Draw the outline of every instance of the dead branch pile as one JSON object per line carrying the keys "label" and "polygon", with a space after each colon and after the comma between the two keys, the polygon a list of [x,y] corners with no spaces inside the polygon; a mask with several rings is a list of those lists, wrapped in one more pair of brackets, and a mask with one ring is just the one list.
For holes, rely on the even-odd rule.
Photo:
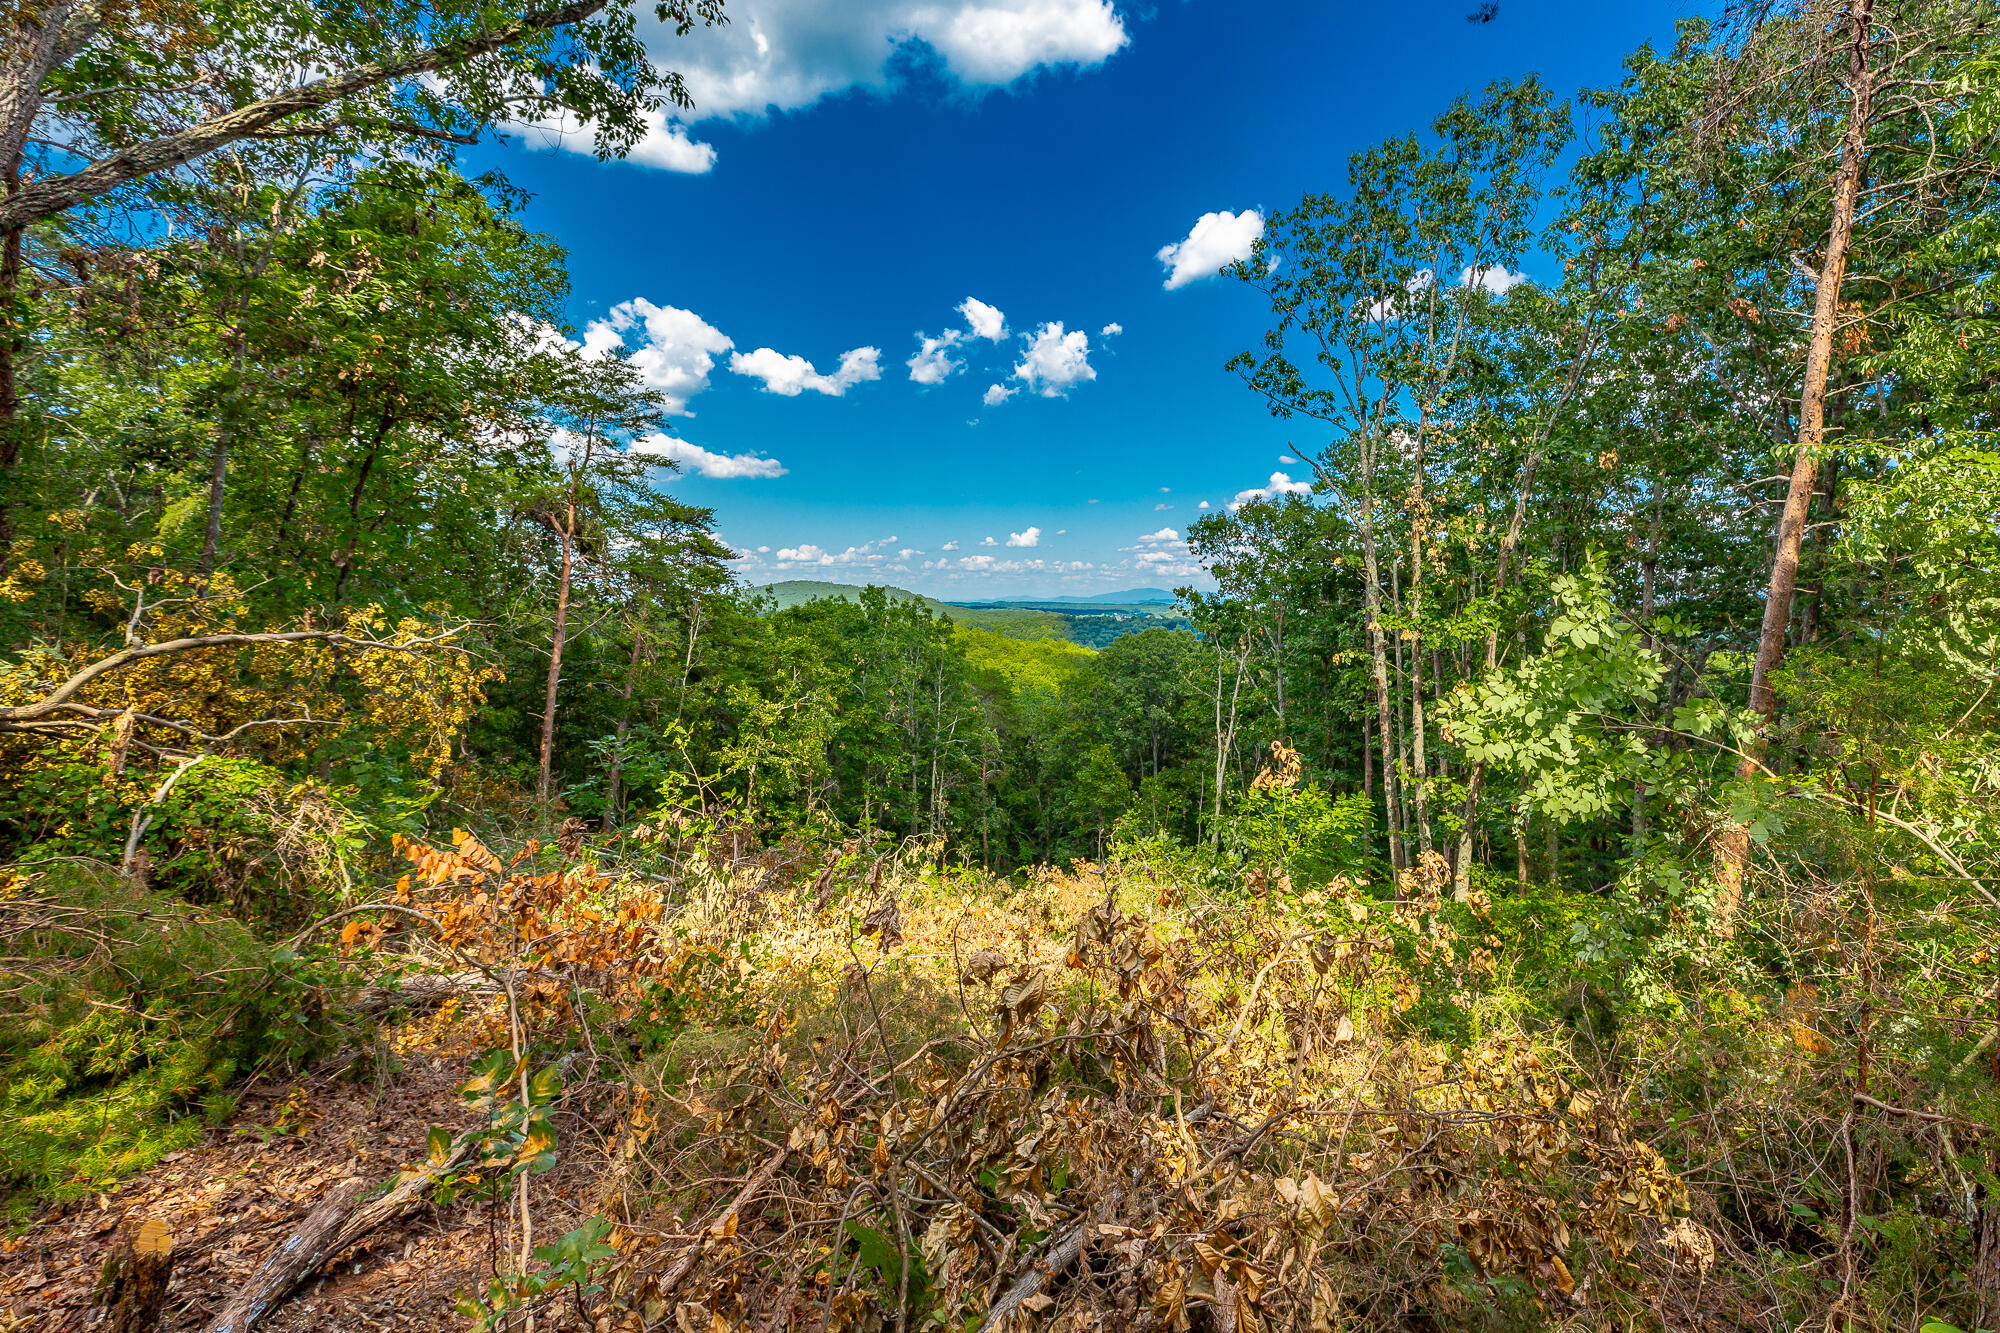
{"label": "dead branch pile", "polygon": [[1397,901],[1373,901],[1341,883],[1291,909],[1160,908],[1180,898],[1136,871],[1053,876],[1003,905],[875,864],[853,914],[821,910],[825,875],[803,866],[793,893],[740,894],[720,866],[671,888],[582,865],[554,875],[516,874],[465,837],[451,851],[408,845],[419,874],[399,895],[452,953],[505,979],[511,1039],[589,1051],[556,1116],[565,1144],[598,1143],[597,1201],[616,1251],[590,1284],[544,1290],[533,1302],[547,1317],[629,1329],[1200,1328],[1474,1327],[1503,1311],[1557,1316],[1656,1304],[1663,1284],[1700,1282],[1701,1228],[1680,1217],[1686,1194],[1657,1153],[1633,1136],[1628,1108],[1515,1030],[1497,1030],[1456,1055],[1406,1022],[1421,967],[1443,940],[1435,882],[1406,881]]}

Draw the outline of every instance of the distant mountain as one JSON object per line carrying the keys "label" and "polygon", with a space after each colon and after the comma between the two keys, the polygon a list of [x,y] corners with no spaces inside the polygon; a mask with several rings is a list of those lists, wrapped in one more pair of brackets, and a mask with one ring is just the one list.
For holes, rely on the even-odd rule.
{"label": "distant mountain", "polygon": [[[985,605],[977,608],[952,605],[891,585],[880,585],[892,600],[915,602],[940,615],[948,615],[958,624],[986,630],[1006,638],[1029,641],[1045,638],[1078,641],[1072,618],[1063,614],[1010,605]],[[755,591],[772,595],[779,611],[819,599],[858,601],[863,590],[861,586],[810,580],[789,580],[759,586]]]}
{"label": "distant mountain", "polygon": [[1040,605],[1069,603],[1084,604],[1100,603],[1127,606],[1147,605],[1157,603],[1173,603],[1176,599],[1172,592],[1156,588],[1139,588],[1097,594],[1085,597],[1070,596],[1000,599],[995,604],[1019,604]]}
{"label": "distant mountain", "polygon": [[[784,610],[816,599],[829,598],[852,601],[859,599],[863,586],[812,580],[788,580],[762,585],[754,591],[771,594],[775,598],[777,609]],[[918,602],[938,611],[945,610],[945,604],[905,589],[887,585],[880,585],[892,600]]]}

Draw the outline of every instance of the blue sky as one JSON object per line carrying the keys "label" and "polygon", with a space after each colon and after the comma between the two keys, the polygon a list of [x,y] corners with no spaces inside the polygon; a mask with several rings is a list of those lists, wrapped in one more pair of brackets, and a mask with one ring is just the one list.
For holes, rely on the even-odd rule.
{"label": "blue sky", "polygon": [[[698,106],[683,122],[662,122],[631,160],[603,163],[538,130],[475,155],[533,193],[525,220],[569,248],[573,336],[600,347],[620,343],[682,408],[668,451],[683,459],[670,490],[714,510],[744,578],[886,582],[951,599],[1068,594],[1201,581],[1179,540],[1202,511],[1311,469],[1282,459],[1319,448],[1307,424],[1274,422],[1222,366],[1261,335],[1265,315],[1254,291],[1202,273],[1255,232],[1249,213],[1286,208],[1307,190],[1340,189],[1350,152],[1426,123],[1459,92],[1535,72],[1562,94],[1617,81],[1622,55],[1647,40],[1664,45],[1686,3],[1502,0],[1493,23],[1466,23],[1472,0],[1153,0],[728,0],[728,29],[652,40],[657,60],[686,72]],[[1208,219],[1174,268],[1158,257]]]}

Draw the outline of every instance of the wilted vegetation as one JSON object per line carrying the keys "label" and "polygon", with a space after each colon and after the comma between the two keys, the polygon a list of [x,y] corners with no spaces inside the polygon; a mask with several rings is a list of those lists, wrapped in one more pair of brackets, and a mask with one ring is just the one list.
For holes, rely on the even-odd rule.
{"label": "wilted vegetation", "polygon": [[1633,57],[1619,86],[1585,96],[1587,135],[1536,80],[1498,84],[1351,161],[1344,185],[1281,212],[1233,276],[1271,331],[1229,368],[1304,439],[1318,484],[1202,519],[1188,535],[1216,588],[1180,594],[1185,620],[1084,646],[998,637],[883,590],[780,607],[733,584],[709,513],[671,498],[664,401],[631,363],[561,338],[562,251],[519,227],[505,182],[459,175],[448,153],[470,130],[554,97],[621,147],[675,82],[650,70],[617,6],[495,31],[491,9],[283,7],[301,80],[361,69],[322,102],[216,120],[284,71],[257,29],[188,7],[115,12],[56,0],[8,18],[13,158],[0,216],[0,1168],[14,1229],[0,1260],[5,1329],[67,1328],[160,1282],[173,1328],[261,1318],[304,1284],[329,1298],[296,1322],[377,1318],[488,1329],[2000,1329],[2000,613],[1992,318],[2000,84],[1991,7],[1940,2],[1762,5]]}

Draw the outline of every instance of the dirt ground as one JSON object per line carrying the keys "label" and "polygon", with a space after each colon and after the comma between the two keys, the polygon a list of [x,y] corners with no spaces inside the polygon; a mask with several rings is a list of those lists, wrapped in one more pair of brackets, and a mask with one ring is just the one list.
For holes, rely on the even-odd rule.
{"label": "dirt ground", "polygon": [[[428,1126],[462,1130],[471,1124],[456,1093],[467,1064],[456,1043],[399,1042],[399,1070],[379,1081],[325,1073],[296,1083],[247,1091],[230,1122],[211,1131],[198,1148],[171,1154],[151,1170],[87,1201],[41,1211],[23,1234],[0,1241],[0,1333],[67,1333],[92,1327],[91,1293],[119,1224],[155,1216],[170,1223],[176,1247],[164,1330],[199,1330],[327,1191],[353,1175],[378,1183],[425,1159]],[[484,1285],[493,1248],[485,1203],[462,1202],[447,1208],[428,1207],[409,1219],[382,1229],[324,1265],[257,1327],[277,1333],[327,1330],[446,1329],[464,1325],[452,1308],[456,1292]],[[536,1179],[537,1224],[556,1236],[578,1223],[573,1186],[561,1170]]]}

